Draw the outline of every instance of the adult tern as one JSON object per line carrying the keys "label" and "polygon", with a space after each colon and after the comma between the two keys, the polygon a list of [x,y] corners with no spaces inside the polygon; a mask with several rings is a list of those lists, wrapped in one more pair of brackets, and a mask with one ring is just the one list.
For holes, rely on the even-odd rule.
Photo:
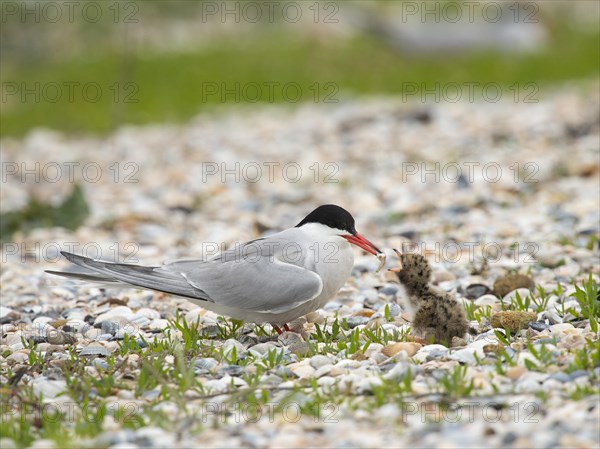
{"label": "adult tern", "polygon": [[322,307],[344,284],[350,275],[354,261],[351,243],[384,260],[385,256],[376,246],[356,231],[354,217],[342,207],[328,204],[316,208],[294,227],[272,235],[251,241],[222,252],[207,260],[179,260],[160,266],[143,266],[102,261],[89,258],[63,251],[62,255],[75,264],[86,269],[85,273],[48,271],[48,273],[111,285],[129,285],[163,292],[183,297],[203,308],[247,322],[270,323],[278,333],[282,333],[279,325],[289,330],[286,323]]}

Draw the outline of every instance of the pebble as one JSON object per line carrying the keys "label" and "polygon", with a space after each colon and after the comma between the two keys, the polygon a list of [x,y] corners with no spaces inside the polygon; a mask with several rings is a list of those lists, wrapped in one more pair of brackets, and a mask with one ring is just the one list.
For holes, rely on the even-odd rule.
{"label": "pebble", "polygon": [[167,328],[169,324],[168,320],[164,319],[154,319],[148,326],[149,330],[154,331],[160,331]]}
{"label": "pebble", "polygon": [[485,294],[474,301],[474,304],[480,307],[482,307],[489,306],[493,308],[500,305],[500,299],[493,295],[489,294]]}
{"label": "pebble", "polygon": [[319,354],[314,356],[310,358],[310,364],[314,369],[318,369],[324,366],[332,364],[331,363],[331,361],[329,357],[322,355]]}
{"label": "pebble", "polygon": [[551,310],[547,310],[543,312],[543,317],[547,319],[551,324],[555,324],[562,323],[563,319],[554,311]]}
{"label": "pebble", "polygon": [[448,358],[469,365],[473,365],[477,363],[476,356],[480,359],[483,359],[484,355],[483,350],[478,350],[474,348],[465,348],[455,351],[451,352]]}
{"label": "pebble", "polygon": [[28,354],[20,352],[14,352],[10,355],[5,359],[14,363],[22,364],[27,362],[29,358]]}
{"label": "pebble", "polygon": [[235,349],[237,357],[244,354],[246,351],[246,349],[243,344],[234,339],[229,339],[224,342],[223,347],[223,352],[225,356],[231,356],[233,350]]}
{"label": "pebble", "polygon": [[407,343],[402,342],[398,343],[393,343],[389,344],[382,349],[382,353],[388,357],[392,357],[399,353],[400,351],[404,351],[408,357],[412,357],[418,352],[422,345],[418,343]]}
{"label": "pebble", "polygon": [[513,290],[505,295],[502,299],[503,304],[508,304],[517,303],[517,296],[518,294],[522,301],[530,295],[532,293],[526,288],[519,288],[515,290]]}
{"label": "pebble", "polygon": [[570,379],[574,380],[581,377],[585,377],[589,376],[590,373],[584,370],[577,370],[570,373]]}
{"label": "pebble", "polygon": [[465,296],[470,299],[477,299],[487,294],[491,291],[489,287],[483,284],[470,284],[465,290]]}
{"label": "pebble", "polygon": [[295,363],[288,366],[289,369],[299,378],[306,378],[311,377],[315,374],[315,369],[310,364],[302,363]]}
{"label": "pebble", "polygon": [[108,370],[110,368],[109,367],[108,363],[104,360],[99,358],[94,358],[90,364],[90,365],[96,367],[94,368],[99,368],[104,370]]}
{"label": "pebble", "polygon": [[347,322],[349,329],[353,329],[360,325],[364,325],[368,323],[369,322],[369,318],[368,317],[358,316],[352,316],[347,318]]}
{"label": "pebble", "polygon": [[518,379],[526,373],[529,371],[524,367],[520,366],[514,366],[509,368],[508,368],[506,372],[506,377],[507,377],[513,381]]}
{"label": "pebble", "polygon": [[77,338],[73,335],[68,333],[61,330],[56,330],[48,332],[46,338],[47,342],[53,345],[75,344],[77,342]]}
{"label": "pebble", "polygon": [[218,375],[226,377],[233,377],[240,376],[244,374],[244,370],[241,366],[237,365],[226,365],[228,366],[223,366],[218,369]]}
{"label": "pebble", "polygon": [[534,321],[536,322],[531,322],[529,323],[529,327],[539,332],[540,332],[548,328],[550,326],[543,321]]}
{"label": "pebble", "polygon": [[126,306],[119,306],[112,308],[108,311],[96,317],[94,324],[99,325],[104,321],[113,319],[117,317],[128,318],[132,316],[133,314],[132,310]]}
{"label": "pebble", "polygon": [[274,350],[278,350],[279,351],[283,350],[282,348],[278,347],[273,343],[269,342],[265,343],[261,343],[254,345],[249,348],[249,352],[253,353],[259,356],[265,355]]}
{"label": "pebble", "polygon": [[414,377],[423,370],[417,365],[413,365],[406,362],[398,362],[393,365],[383,376],[384,379],[389,380],[400,382],[408,375]]}
{"label": "pebble", "polygon": [[571,381],[572,377],[565,373],[560,372],[558,373],[553,374],[548,378],[558,381],[562,383],[567,383]]}
{"label": "pebble", "polygon": [[108,356],[112,353],[111,352],[103,346],[99,345],[88,345],[88,346],[84,348],[80,351],[80,355],[83,356]]}
{"label": "pebble", "polygon": [[321,325],[325,323],[325,317],[318,311],[314,311],[306,315],[306,319],[308,323],[315,323]]}
{"label": "pebble", "polygon": [[[379,291],[379,293],[389,297],[394,297],[398,291],[398,287],[394,286],[388,286],[381,288]],[[391,306],[396,304],[392,304],[389,306]]]}
{"label": "pebble", "polygon": [[218,361],[213,358],[199,358],[201,359],[196,359],[194,362],[195,367],[196,367],[201,370],[205,370],[206,372],[210,371],[214,369],[218,366]]}
{"label": "pebble", "polygon": [[44,376],[38,376],[31,383],[33,390],[34,395],[38,396],[42,396],[46,399],[51,399],[55,398],[62,393],[67,389],[66,380],[55,380],[49,379]]}

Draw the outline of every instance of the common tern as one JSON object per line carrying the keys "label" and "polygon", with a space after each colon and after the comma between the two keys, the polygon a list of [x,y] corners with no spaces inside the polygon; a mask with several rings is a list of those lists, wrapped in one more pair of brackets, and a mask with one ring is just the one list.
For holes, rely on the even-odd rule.
{"label": "common tern", "polygon": [[287,323],[325,305],[344,284],[350,275],[354,261],[351,244],[357,245],[365,251],[377,256],[384,264],[385,256],[376,246],[356,231],[354,218],[349,212],[339,206],[327,204],[316,208],[294,227],[266,237],[256,239],[222,252],[207,260],[179,260],[160,266],[144,266],[100,261],[64,251],[60,253],[71,262],[86,269],[86,273],[47,271],[48,273],[105,284],[134,286],[167,293],[183,297],[205,309],[240,320],[257,323],[270,323],[278,333],[282,333],[280,325],[289,330]]}

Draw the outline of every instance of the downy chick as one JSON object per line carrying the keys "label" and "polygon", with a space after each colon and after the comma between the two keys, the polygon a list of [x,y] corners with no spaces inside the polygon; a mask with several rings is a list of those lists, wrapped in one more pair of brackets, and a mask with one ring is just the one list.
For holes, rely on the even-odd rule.
{"label": "downy chick", "polygon": [[417,254],[401,254],[395,250],[400,259],[401,267],[391,271],[395,271],[400,282],[406,289],[409,311],[412,316],[412,328],[415,336],[429,342],[439,343],[449,346],[452,342],[453,337],[463,337],[468,330],[468,324],[464,308],[453,296],[428,286],[431,276],[431,268],[424,256]]}

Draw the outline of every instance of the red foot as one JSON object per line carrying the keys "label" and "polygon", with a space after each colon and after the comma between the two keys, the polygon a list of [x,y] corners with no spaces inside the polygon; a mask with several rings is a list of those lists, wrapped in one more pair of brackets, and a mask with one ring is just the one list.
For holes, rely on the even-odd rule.
{"label": "red foot", "polygon": [[272,326],[279,335],[280,335],[284,332],[276,325],[272,325]]}
{"label": "red foot", "polygon": [[284,324],[284,329],[289,332],[291,331],[291,330],[287,324],[288,323]]}

